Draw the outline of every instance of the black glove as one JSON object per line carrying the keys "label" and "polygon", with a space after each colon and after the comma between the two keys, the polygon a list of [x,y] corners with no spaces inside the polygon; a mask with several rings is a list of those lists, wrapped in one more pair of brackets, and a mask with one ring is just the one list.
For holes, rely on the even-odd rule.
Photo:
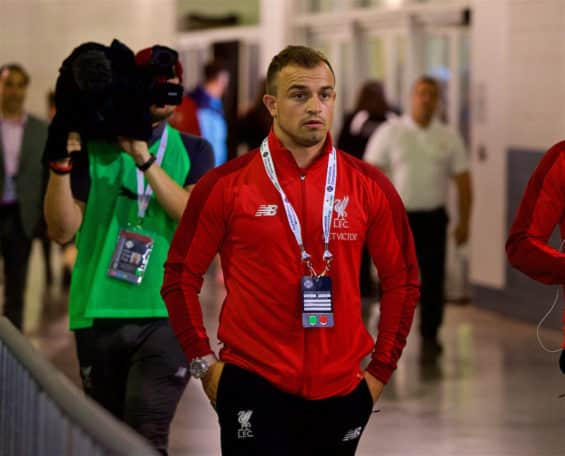
{"label": "black glove", "polygon": [[563,374],[565,374],[565,350],[561,351],[560,359],[559,363],[560,369]]}
{"label": "black glove", "polygon": [[[67,150],[67,145],[69,133],[73,131],[78,132],[77,129],[71,129],[65,121],[57,117],[60,113],[57,113],[54,118],[48,129],[48,135],[42,158],[42,163],[45,165],[49,165],[49,163],[65,159],[70,156]],[[86,152],[86,143],[87,139],[81,132],[81,153]]]}
{"label": "black glove", "polygon": [[42,159],[42,163],[47,165],[52,162],[64,159],[68,157],[67,146],[67,142],[69,131],[67,125],[58,118],[58,114],[56,114],[48,129],[48,135]]}

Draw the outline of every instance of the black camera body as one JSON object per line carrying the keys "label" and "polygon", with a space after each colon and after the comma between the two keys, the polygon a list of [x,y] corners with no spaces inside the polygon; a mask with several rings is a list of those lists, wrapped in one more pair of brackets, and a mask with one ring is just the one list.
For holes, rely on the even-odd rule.
{"label": "black camera body", "polygon": [[179,56],[174,50],[161,46],[153,46],[150,61],[147,65],[137,66],[134,52],[118,40],[114,40],[109,47],[98,43],[90,42],[79,45],[65,60],[60,68],[55,90],[56,114],[51,124],[44,157],[44,161],[51,161],[66,155],[66,144],[68,133],[72,131],[79,132],[84,143],[90,140],[114,141],[120,136],[147,141],[151,137],[153,121],[150,110],[150,106],[178,105],[182,102],[183,89],[182,85],[165,82],[175,76],[174,69]]}

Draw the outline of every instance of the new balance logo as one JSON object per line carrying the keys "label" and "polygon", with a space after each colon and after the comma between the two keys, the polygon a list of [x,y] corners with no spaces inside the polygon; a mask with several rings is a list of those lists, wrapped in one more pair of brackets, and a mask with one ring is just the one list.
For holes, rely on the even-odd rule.
{"label": "new balance logo", "polygon": [[271,205],[260,205],[255,214],[256,217],[267,216],[273,216],[277,214],[278,206],[279,205],[273,204]]}
{"label": "new balance logo", "polygon": [[178,378],[183,379],[185,378],[188,372],[187,368],[182,366],[180,368],[179,366],[174,376]]}
{"label": "new balance logo", "polygon": [[347,432],[342,440],[344,442],[345,442],[357,439],[360,437],[362,431],[362,427],[357,427]]}

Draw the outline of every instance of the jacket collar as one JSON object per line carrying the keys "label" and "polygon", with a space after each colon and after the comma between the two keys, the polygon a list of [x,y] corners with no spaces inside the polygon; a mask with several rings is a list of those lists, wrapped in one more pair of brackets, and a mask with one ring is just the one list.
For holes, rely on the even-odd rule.
{"label": "jacket collar", "polygon": [[325,171],[329,154],[333,147],[333,140],[330,132],[328,132],[322,152],[307,168],[303,169],[299,168],[291,152],[284,146],[271,127],[268,137],[268,142],[272,157],[277,169],[277,172],[292,172],[301,175],[312,172],[318,169],[323,168]]}

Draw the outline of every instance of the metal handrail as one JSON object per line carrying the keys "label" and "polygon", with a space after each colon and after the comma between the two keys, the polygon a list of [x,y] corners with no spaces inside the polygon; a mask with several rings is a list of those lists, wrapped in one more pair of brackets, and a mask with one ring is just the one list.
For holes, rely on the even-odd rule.
{"label": "metal handrail", "polygon": [[[5,317],[0,317],[0,350],[3,344],[13,358],[17,361],[37,384],[43,395],[55,405],[67,419],[70,424],[78,428],[105,454],[124,456],[154,456],[158,454],[145,440],[124,424],[115,419],[112,415],[90,399],[59,371],[48,362]],[[9,376],[7,372],[3,372],[3,363],[0,361],[0,393],[4,383],[4,375]],[[3,406],[0,402],[0,413],[6,413]],[[3,454],[2,449],[2,439],[0,439],[0,454]],[[23,438],[33,438],[33,436],[24,436]],[[3,396],[0,394],[0,401]]]}

